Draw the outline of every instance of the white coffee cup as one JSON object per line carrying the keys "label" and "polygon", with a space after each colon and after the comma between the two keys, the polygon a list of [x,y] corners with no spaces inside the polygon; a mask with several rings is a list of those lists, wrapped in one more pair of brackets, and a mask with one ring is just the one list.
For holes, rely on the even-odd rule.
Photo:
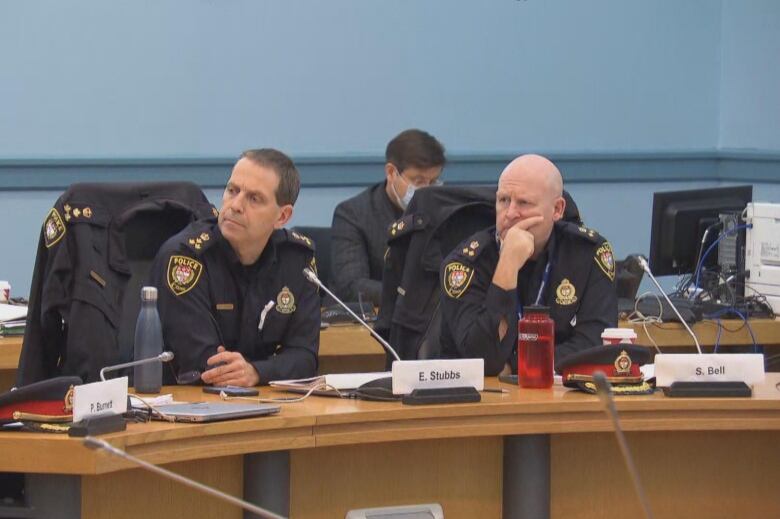
{"label": "white coffee cup", "polygon": [[0,303],[8,303],[10,300],[10,294],[11,286],[8,281],[0,280]]}
{"label": "white coffee cup", "polygon": [[607,328],[600,334],[604,345],[627,344],[635,344],[638,335],[630,328]]}

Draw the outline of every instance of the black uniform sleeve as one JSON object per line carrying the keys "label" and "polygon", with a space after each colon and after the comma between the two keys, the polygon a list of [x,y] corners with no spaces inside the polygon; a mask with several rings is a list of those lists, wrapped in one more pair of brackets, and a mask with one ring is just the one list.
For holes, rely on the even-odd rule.
{"label": "black uniform sleeve", "polygon": [[459,357],[466,358],[483,358],[485,362],[485,376],[495,376],[502,370],[512,351],[514,334],[508,332],[501,342],[498,336],[499,326],[502,316],[510,324],[515,321],[512,317],[517,305],[516,291],[502,289],[492,283],[492,273],[489,268],[480,267],[479,262],[471,268],[476,268],[473,277],[463,291],[453,296],[451,287],[448,292],[447,266],[454,262],[446,259],[439,274],[443,289],[442,296],[442,326],[449,328],[448,332],[454,343]]}
{"label": "black uniform sleeve", "polygon": [[[370,249],[362,226],[370,223],[373,219],[372,215],[360,215],[349,205],[342,203],[337,206],[334,212],[331,229],[332,234],[331,241],[332,272],[336,295],[348,301],[357,301],[359,293],[378,304],[381,298],[381,281],[370,279]],[[384,237],[386,230],[379,230]]]}
{"label": "black uniform sleeve", "polygon": [[[150,273],[150,283],[158,288],[158,309],[161,319],[165,348],[173,351],[175,356],[172,365],[178,374],[195,370],[201,373],[207,369],[206,359],[217,353],[217,347],[223,343],[218,326],[211,312],[211,303],[209,293],[210,274],[204,262],[187,252],[179,252],[165,245],[153,262]],[[169,280],[169,270],[176,268],[175,262],[185,262],[185,268],[193,269],[192,278],[181,283]],[[186,264],[188,259],[192,263]]]}
{"label": "black uniform sleeve", "polygon": [[576,316],[576,322],[573,335],[567,340],[556,345],[555,359],[562,359],[570,354],[602,343],[601,334],[605,328],[617,326],[617,296],[614,281],[599,266],[595,258],[591,257],[589,261],[590,268],[585,289],[583,293],[583,298]]}
{"label": "black uniform sleeve", "polygon": [[319,343],[320,319],[320,299],[316,285],[309,282],[302,275],[303,268],[313,263],[313,253],[305,255],[298,253],[296,258],[304,258],[305,261],[298,260],[293,262],[294,266],[285,270],[285,275],[290,277],[289,286],[298,287],[296,307],[288,323],[282,339],[281,347],[277,349],[276,353],[266,360],[257,360],[252,362],[259,374],[261,384],[267,384],[269,381],[311,377],[317,374],[317,359]]}
{"label": "black uniform sleeve", "polygon": [[27,316],[25,333],[17,373],[16,383],[21,386],[56,376],[61,354],[65,349],[65,329],[60,311],[67,306],[66,287],[72,283],[72,259],[69,253],[67,240],[62,240],[49,248],[45,246],[45,239],[42,231],[39,241],[30,295],[30,302]]}

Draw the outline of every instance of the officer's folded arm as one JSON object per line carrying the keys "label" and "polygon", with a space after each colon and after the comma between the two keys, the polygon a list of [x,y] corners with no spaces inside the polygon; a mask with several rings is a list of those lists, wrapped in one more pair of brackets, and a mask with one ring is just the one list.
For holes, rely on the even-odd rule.
{"label": "officer's folded arm", "polygon": [[485,376],[495,376],[502,371],[513,348],[511,341],[512,334],[506,334],[502,337],[498,336],[500,321],[509,322],[516,305],[516,292],[512,290],[505,290],[491,282],[486,291],[480,287],[478,280],[457,300],[444,295],[445,318],[451,328],[458,355],[463,358],[481,358],[485,360]]}

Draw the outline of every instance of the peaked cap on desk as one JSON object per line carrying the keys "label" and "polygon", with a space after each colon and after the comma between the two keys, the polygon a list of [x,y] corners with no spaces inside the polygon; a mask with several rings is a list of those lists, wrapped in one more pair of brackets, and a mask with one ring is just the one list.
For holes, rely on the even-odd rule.
{"label": "peaked cap on desk", "polygon": [[596,388],[593,378],[593,374],[599,371],[603,373],[612,386],[614,394],[651,394],[655,388],[645,381],[639,367],[650,360],[651,354],[648,348],[639,345],[625,344],[600,345],[568,355],[557,363],[557,369],[561,372],[563,385],[572,388],[595,394]]}
{"label": "peaked cap on desk", "polygon": [[12,389],[0,395],[0,424],[18,421],[40,421],[44,422],[57,421],[72,421],[73,388],[83,383],[79,377],[65,376],[45,380]]}

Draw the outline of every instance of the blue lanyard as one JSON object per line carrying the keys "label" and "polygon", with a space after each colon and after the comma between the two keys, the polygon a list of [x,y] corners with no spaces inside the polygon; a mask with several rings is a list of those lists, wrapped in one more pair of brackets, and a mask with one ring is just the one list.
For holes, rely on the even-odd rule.
{"label": "blue lanyard", "polygon": [[[549,281],[550,274],[552,267],[553,260],[549,259],[545,267],[540,286],[535,302],[535,305],[539,305],[542,301],[542,298],[546,287]],[[517,306],[518,320],[522,319],[523,307],[518,289],[518,301]]]}

